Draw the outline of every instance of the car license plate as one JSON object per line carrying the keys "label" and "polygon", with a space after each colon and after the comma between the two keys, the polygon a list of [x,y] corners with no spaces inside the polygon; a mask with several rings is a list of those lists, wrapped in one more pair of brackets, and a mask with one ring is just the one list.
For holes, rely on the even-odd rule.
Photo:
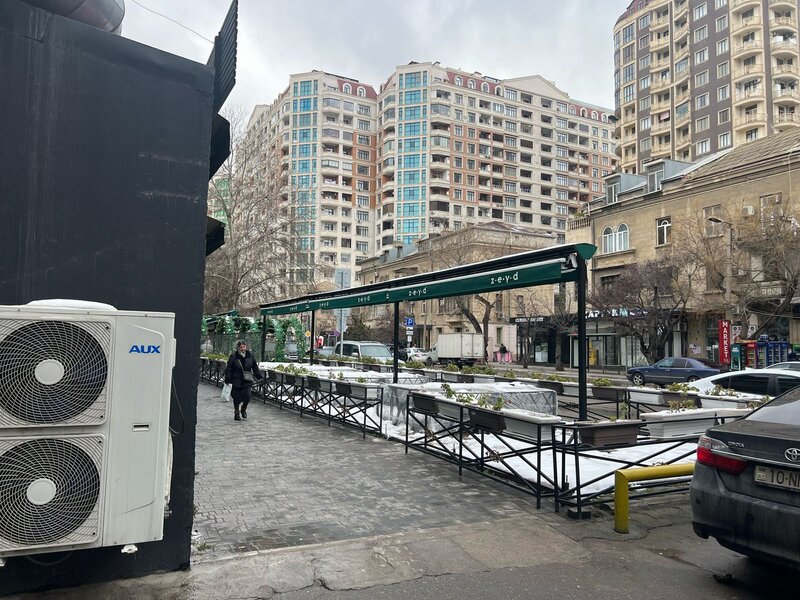
{"label": "car license plate", "polygon": [[755,470],[755,479],[756,483],[793,490],[794,491],[800,491],[800,471],[772,468],[774,467],[757,466]]}

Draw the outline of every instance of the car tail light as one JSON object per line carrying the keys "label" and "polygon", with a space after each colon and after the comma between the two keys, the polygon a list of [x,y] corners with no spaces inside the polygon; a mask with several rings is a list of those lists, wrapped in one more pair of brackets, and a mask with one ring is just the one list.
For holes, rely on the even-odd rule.
{"label": "car tail light", "polygon": [[739,474],[744,471],[747,466],[746,461],[720,455],[716,452],[729,452],[730,448],[723,442],[702,434],[698,442],[697,453],[697,461],[701,464],[727,472],[735,474]]}

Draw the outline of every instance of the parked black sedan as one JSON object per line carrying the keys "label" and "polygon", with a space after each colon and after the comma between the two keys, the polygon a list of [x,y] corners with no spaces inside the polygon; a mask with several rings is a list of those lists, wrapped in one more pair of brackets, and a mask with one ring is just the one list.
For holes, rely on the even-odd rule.
{"label": "parked black sedan", "polygon": [[796,388],[772,400],[743,419],[710,428],[699,440],[696,465],[690,489],[693,529],[702,538],[714,537],[721,545],[744,554],[793,567],[800,568],[800,388]]}
{"label": "parked black sedan", "polygon": [[640,366],[630,368],[625,376],[636,385],[640,386],[650,383],[665,385],[676,382],[690,382],[717,374],[721,371],[715,368],[708,367],[696,359],[677,357],[667,357],[650,366]]}

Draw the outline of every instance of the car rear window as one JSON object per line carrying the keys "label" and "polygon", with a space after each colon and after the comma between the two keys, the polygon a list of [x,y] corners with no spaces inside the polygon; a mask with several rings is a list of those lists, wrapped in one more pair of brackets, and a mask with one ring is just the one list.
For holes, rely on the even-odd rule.
{"label": "car rear window", "polygon": [[794,389],[782,395],[777,397],[746,417],[747,420],[800,426],[800,388],[794,388]]}
{"label": "car rear window", "polygon": [[738,392],[753,394],[764,395],[769,394],[769,381],[770,375],[767,373],[747,373],[731,376],[728,386]]}
{"label": "car rear window", "polygon": [[782,394],[800,385],[800,377],[792,377],[784,375],[777,375],[777,382],[778,394]]}

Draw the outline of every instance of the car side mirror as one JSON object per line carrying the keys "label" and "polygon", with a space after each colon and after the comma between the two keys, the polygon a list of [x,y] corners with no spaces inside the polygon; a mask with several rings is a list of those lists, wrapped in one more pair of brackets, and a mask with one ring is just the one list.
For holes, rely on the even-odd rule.
{"label": "car side mirror", "polygon": [[359,354],[357,350],[354,350],[351,354],[352,357],[359,357]]}

